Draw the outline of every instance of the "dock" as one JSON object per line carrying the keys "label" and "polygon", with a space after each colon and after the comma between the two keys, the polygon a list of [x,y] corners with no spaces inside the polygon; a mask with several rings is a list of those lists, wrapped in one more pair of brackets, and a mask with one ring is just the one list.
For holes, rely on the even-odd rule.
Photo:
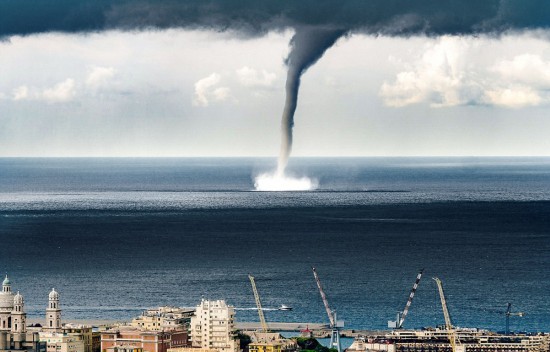
{"label": "dock", "polygon": [[[267,324],[270,330],[275,331],[290,331],[299,332],[308,329],[312,331],[315,331],[328,329],[328,325],[320,323],[309,323],[305,322],[301,323],[277,322],[268,322]],[[260,322],[235,322],[235,327],[239,330],[247,331],[258,330],[262,328]]]}
{"label": "dock", "polygon": [[[301,332],[305,330],[310,330],[312,335],[317,338],[330,338],[330,333],[331,331],[328,324],[309,322],[292,323],[284,322],[268,322],[267,324],[269,329],[274,332]],[[366,330],[340,329],[340,336],[354,338],[360,336],[381,336],[389,332],[386,330]],[[235,322],[236,329],[244,332],[260,330],[262,328],[260,322]]]}

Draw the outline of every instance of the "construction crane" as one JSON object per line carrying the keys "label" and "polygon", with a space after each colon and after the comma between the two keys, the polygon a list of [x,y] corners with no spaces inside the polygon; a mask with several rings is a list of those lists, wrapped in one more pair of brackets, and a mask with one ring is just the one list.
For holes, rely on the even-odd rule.
{"label": "construction crane", "polygon": [[516,316],[523,317],[524,313],[522,312],[512,312],[511,309],[511,303],[508,303],[507,305],[507,309],[504,313],[506,317],[506,321],[505,332],[507,336],[510,332],[509,327],[510,316]]}
{"label": "construction crane", "polygon": [[457,352],[457,347],[460,343],[455,330],[452,324],[450,316],[448,310],[444,293],[441,280],[435,276],[433,279],[437,284],[438,289],[445,320],[445,324],[451,346],[452,352]]}
{"label": "construction crane", "polygon": [[257,290],[254,277],[250,275],[248,275],[253,291],[260,321],[263,333],[267,333],[268,331],[268,327],[264,316],[259,294]]}
{"label": "construction crane", "polygon": [[341,352],[340,336],[339,329],[344,326],[343,321],[338,321],[337,318],[336,311],[331,310],[328,301],[324,292],[318,275],[314,266],[312,269],[318,288],[330,322],[331,334],[330,344],[329,348],[335,348],[339,352]]}
{"label": "construction crane", "polygon": [[402,326],[408,313],[411,304],[416,291],[422,276],[424,269],[421,269],[417,275],[416,280],[410,292],[409,297],[404,310],[402,311],[404,312],[399,312],[398,311],[397,316],[395,321],[388,321],[388,327],[391,328],[398,329],[402,328]]}

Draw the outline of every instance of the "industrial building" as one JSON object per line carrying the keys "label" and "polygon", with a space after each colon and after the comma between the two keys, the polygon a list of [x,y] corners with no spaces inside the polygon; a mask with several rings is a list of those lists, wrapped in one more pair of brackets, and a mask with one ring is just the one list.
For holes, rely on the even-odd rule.
{"label": "industrial building", "polygon": [[357,337],[347,351],[351,352],[381,351],[388,352],[546,352],[550,351],[550,336],[546,334],[508,334],[509,320],[511,315],[523,316],[520,312],[515,313],[511,312],[511,306],[509,302],[506,313],[506,334],[496,334],[486,330],[459,328],[453,325],[447,304],[447,300],[443,288],[442,281],[436,277],[431,278],[436,282],[437,288],[445,321],[445,325],[440,328],[434,328],[419,330],[407,330],[402,328],[406,316],[422,276],[423,269],[419,272],[409,295],[407,303],[403,312],[399,312],[395,321],[389,321],[387,326],[394,329],[389,333],[381,336]]}
{"label": "industrial building", "polygon": [[383,336],[371,337],[358,337],[346,351],[351,352],[381,351],[388,352],[509,352],[550,352],[550,336],[546,334],[526,335],[500,335],[477,329],[457,329],[457,343],[454,349],[449,340],[447,329],[432,329],[430,330],[397,330]]}

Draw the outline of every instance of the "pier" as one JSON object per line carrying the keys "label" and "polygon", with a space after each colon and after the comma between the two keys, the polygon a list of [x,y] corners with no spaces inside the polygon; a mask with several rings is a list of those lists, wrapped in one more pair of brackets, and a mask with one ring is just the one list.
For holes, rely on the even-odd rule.
{"label": "pier", "polygon": [[[296,323],[282,322],[269,322],[267,324],[270,331],[279,332],[301,332],[305,330],[311,331],[312,336],[318,338],[330,338],[331,331],[328,324],[309,322],[300,322]],[[389,332],[386,330],[365,330],[343,329],[339,331],[341,337],[350,337],[354,338],[358,336],[382,336]],[[261,322],[235,322],[236,329],[244,332],[262,330]]]}

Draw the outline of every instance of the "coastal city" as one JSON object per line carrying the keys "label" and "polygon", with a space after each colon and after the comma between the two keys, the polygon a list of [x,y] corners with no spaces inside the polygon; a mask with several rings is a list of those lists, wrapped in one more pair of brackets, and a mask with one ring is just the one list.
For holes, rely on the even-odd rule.
{"label": "coastal city", "polygon": [[[248,352],[343,352],[339,337],[353,338],[353,343],[344,351],[351,352],[498,352],[502,351],[523,352],[542,352],[550,350],[550,333],[500,333],[474,328],[457,328],[451,324],[441,281],[435,277],[441,297],[442,308],[446,324],[440,327],[417,330],[402,329],[402,326],[422,275],[420,270],[404,310],[398,314],[395,321],[388,321],[388,331],[345,330],[342,321],[338,320],[335,312],[331,310],[317,273],[313,269],[321,297],[327,312],[329,323],[281,322],[266,322],[260,298],[253,275],[249,277],[258,312],[259,322],[239,322],[235,308],[222,299],[212,300],[203,299],[194,307],[179,307],[165,306],[148,309],[130,321],[89,324],[65,321],[62,317],[62,302],[59,292],[54,288],[48,293],[43,320],[32,322],[27,320],[24,297],[20,292],[12,289],[12,284],[7,274],[3,281],[0,296],[0,352]],[[507,327],[510,316],[523,314],[518,312],[511,312],[509,304],[506,317]],[[318,342],[320,338],[331,339],[327,347]],[[281,306],[279,310],[292,310],[287,306]]]}
{"label": "coastal city", "polygon": [[0,352],[550,352],[550,0],[0,0]]}

